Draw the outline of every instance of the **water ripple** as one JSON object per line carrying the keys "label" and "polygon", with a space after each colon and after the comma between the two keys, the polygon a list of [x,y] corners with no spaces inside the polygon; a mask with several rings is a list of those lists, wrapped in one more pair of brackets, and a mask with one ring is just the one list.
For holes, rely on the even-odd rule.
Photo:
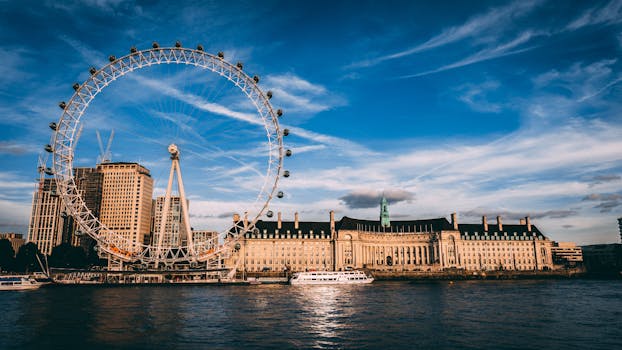
{"label": "water ripple", "polygon": [[0,348],[38,349],[42,348],[201,349],[209,348],[224,349],[250,348],[254,349],[293,348],[337,349],[412,349],[423,348],[458,349],[508,349],[579,348],[602,349],[622,348],[622,281],[563,280],[559,281],[463,281],[452,284],[445,282],[382,282],[361,286],[297,286],[275,285],[210,287],[200,286],[165,287],[127,287],[117,288],[83,287],[42,288],[38,291],[0,294],[0,306],[3,314],[0,320]]}

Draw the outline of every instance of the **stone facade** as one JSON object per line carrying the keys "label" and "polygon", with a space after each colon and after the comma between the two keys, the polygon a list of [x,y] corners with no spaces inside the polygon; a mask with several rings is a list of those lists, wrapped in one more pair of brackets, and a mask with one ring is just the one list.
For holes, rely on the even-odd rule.
{"label": "stone facade", "polygon": [[331,222],[299,222],[297,213],[294,221],[285,222],[281,221],[281,213],[278,213],[278,221],[274,222],[257,221],[255,229],[243,235],[239,240],[240,249],[232,255],[226,265],[231,266],[237,266],[239,270],[243,270],[247,272],[290,271],[303,271],[308,270],[329,271],[334,269],[333,256],[334,216],[331,211]]}
{"label": "stone facade", "polygon": [[389,226],[383,226],[380,221],[361,220],[345,217],[336,223],[332,211],[329,222],[298,222],[297,214],[293,223],[280,221],[272,222],[259,221],[253,231],[245,234],[240,240],[240,249],[232,255],[230,263],[247,272],[325,270],[365,269],[384,271],[441,271],[449,269],[457,269],[469,271],[516,270],[532,271],[553,269],[551,248],[554,244],[529,222],[517,225],[503,225],[500,217],[497,224],[488,226],[484,217],[482,224],[458,224],[456,215],[452,213],[452,223],[444,218],[391,222]]}
{"label": "stone facade", "polygon": [[452,213],[452,223],[444,218],[425,220],[403,221],[391,222],[391,227],[383,227],[372,221],[351,219],[346,217],[341,221],[335,242],[336,250],[336,270],[366,268],[377,270],[406,271],[441,271],[447,269],[461,269],[470,271],[491,270],[549,270],[553,268],[551,249],[553,242],[546,238],[531,224],[503,226],[499,217],[497,225],[488,226],[484,217],[482,225],[472,224],[458,224],[456,215]]}

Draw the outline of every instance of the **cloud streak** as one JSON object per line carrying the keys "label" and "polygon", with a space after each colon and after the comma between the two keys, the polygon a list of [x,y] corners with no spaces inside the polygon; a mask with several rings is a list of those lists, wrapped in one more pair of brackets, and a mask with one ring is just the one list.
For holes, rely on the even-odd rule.
{"label": "cloud streak", "polygon": [[622,0],[614,0],[601,7],[595,7],[586,11],[581,15],[566,26],[565,30],[576,30],[587,26],[601,24],[613,24],[622,22]]}
{"label": "cloud streak", "polygon": [[500,28],[505,27],[512,19],[520,17],[530,12],[541,3],[539,1],[515,1],[505,6],[494,8],[484,14],[473,17],[461,25],[448,28],[425,42],[405,50],[372,59],[357,62],[351,65],[350,68],[370,67],[381,63],[387,61],[405,57],[461,41],[468,38],[478,37],[482,34],[491,35],[491,33],[498,33]]}
{"label": "cloud streak", "polygon": [[419,77],[446,71],[474,64],[499,58],[519,54],[534,49],[535,47],[516,48],[519,46],[526,43],[536,35],[534,32],[528,31],[522,33],[517,37],[510,41],[491,48],[484,49],[450,64],[445,65],[438,68],[419,73],[402,76],[398,78],[405,79]]}
{"label": "cloud streak", "polygon": [[270,75],[266,77],[265,82],[266,89],[274,91],[274,101],[283,107],[286,112],[316,114],[346,104],[345,100],[333,93],[329,93],[327,89],[322,85],[314,84],[291,73],[279,75]]}

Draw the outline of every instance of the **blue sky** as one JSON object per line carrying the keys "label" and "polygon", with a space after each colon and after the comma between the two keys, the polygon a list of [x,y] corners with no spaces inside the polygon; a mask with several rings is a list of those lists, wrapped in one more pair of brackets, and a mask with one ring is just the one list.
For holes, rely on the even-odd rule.
{"label": "blue sky", "polygon": [[[244,71],[261,76],[260,86],[274,91],[273,105],[286,111],[281,122],[293,131],[285,141],[296,155],[285,162],[293,176],[279,183],[286,196],[270,206],[290,220],[297,210],[303,220],[327,220],[329,209],[341,216],[376,219],[381,193],[388,196],[393,219],[440,217],[457,211],[460,222],[479,222],[481,215],[502,216],[507,224],[527,215],[552,239],[583,244],[618,241],[616,218],[622,215],[622,1],[563,2],[545,1],[472,2],[340,1],[156,2],[91,0],[78,2],[32,1],[0,1],[0,230],[26,233],[38,157],[51,135],[47,123],[60,119],[59,101],[72,98],[71,84],[86,80],[89,66],[102,67],[109,55],[123,56],[131,47],[148,48],[154,40],[168,47],[178,40],[190,48],[201,42],[210,53],[222,51],[230,62],[244,61]],[[173,141],[181,145],[184,179],[191,201],[192,226],[206,228],[220,225],[253,198],[263,168],[261,128],[231,118],[214,108],[205,111],[162,91],[164,87],[179,89],[232,112],[253,113],[252,107],[233,87],[209,73],[181,67],[164,66],[140,71],[117,80],[96,99],[83,118],[84,129],[76,151],[76,165],[94,166],[98,152],[95,130],[106,137],[114,128],[113,161],[139,161],[151,169],[158,194],[164,191],[169,164],[165,145]]]}

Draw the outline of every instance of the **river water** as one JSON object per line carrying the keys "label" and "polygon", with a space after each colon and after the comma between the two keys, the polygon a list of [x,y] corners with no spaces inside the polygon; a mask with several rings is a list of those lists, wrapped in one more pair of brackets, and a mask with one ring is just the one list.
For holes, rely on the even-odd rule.
{"label": "river water", "polygon": [[34,291],[0,293],[0,349],[112,348],[171,349],[280,349],[287,348],[402,349],[622,349],[622,280],[576,280],[494,281],[382,282],[358,286],[298,286],[276,285],[236,286],[177,286],[171,287],[137,286],[114,287],[78,286],[49,287]]}

